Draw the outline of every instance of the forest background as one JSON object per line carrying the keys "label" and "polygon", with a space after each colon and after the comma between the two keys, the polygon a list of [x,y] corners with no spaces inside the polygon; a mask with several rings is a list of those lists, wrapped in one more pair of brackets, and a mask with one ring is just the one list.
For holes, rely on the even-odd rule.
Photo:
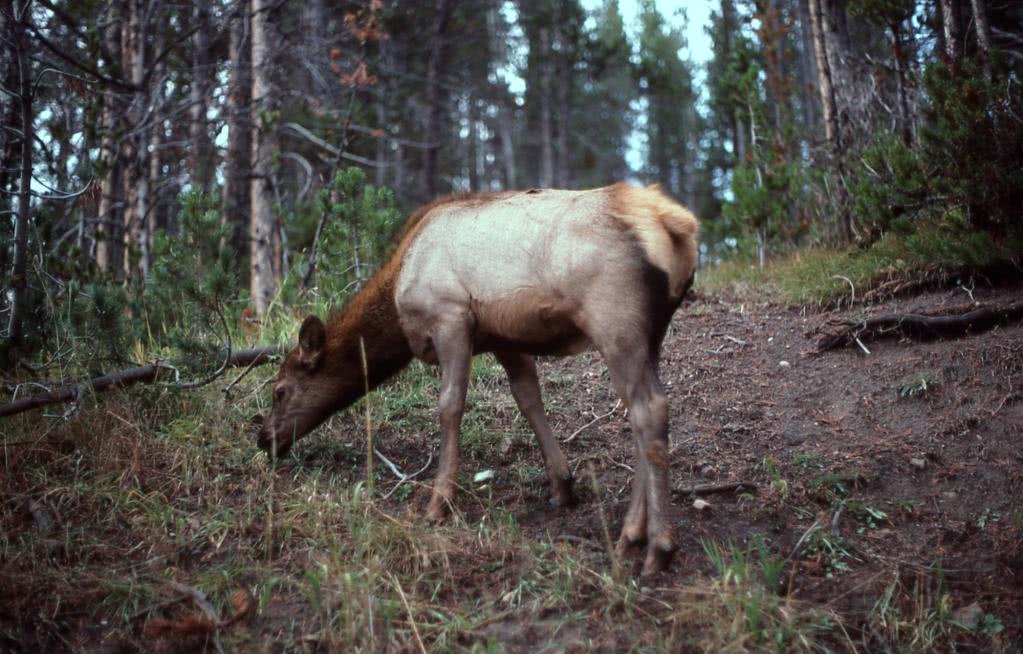
{"label": "forest background", "polygon": [[[1023,243],[1023,4],[1017,0],[715,0],[707,3],[595,0],[0,0],[0,651],[424,651],[605,651],[1017,651],[1022,640],[1021,349],[1015,326],[976,335],[972,317],[998,300],[1018,319]],[[684,511],[680,560],[667,578],[636,580],[609,541],[624,512],[632,446],[600,360],[590,354],[542,364],[547,406],[570,452],[583,504],[573,512],[550,509],[539,455],[495,361],[476,359],[463,430],[463,488],[450,525],[428,526],[414,515],[434,461],[438,383],[432,369],[415,362],[391,384],[329,422],[273,467],[251,439],[251,416],[268,410],[273,365],[306,314],[336,311],[383,263],[405,214],[441,195],[539,187],[587,188],[622,181],[659,185],[702,219],[697,289],[667,339],[660,369],[672,397],[674,505]],[[874,345],[863,330],[871,313],[908,311],[959,320],[970,339]],[[830,357],[807,353],[807,328],[837,319],[849,348]],[[154,383],[101,394],[124,382]]]}
{"label": "forest background", "polygon": [[441,194],[535,187],[587,188],[624,180],[657,184],[694,210],[703,222],[702,261],[767,260],[808,245],[848,246],[885,253],[864,266],[867,277],[889,268],[980,265],[1007,258],[1018,236],[1023,198],[1023,129],[1020,86],[1023,8],[1007,0],[724,0],[713,3],[698,66],[686,41],[684,4],[669,18],[650,0],[640,1],[635,25],[626,25],[617,2],[454,0],[411,2],[246,1],[202,3],[132,0],[77,2],[19,1],[3,3],[0,219],[4,361],[9,369],[17,359],[94,371],[129,362],[132,349],[191,345],[216,350],[240,324],[253,335],[285,313],[339,305],[377,266],[402,215]]}

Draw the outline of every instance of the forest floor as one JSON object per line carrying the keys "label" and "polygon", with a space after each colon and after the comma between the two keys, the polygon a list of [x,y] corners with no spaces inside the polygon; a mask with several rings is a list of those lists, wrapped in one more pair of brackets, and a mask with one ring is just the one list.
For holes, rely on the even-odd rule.
{"label": "forest floor", "polygon": [[[21,417],[5,424],[0,495],[0,651],[355,651],[1019,651],[1023,644],[1023,326],[1017,324],[962,338],[921,343],[894,339],[817,354],[812,331],[829,319],[960,306],[971,298],[956,288],[828,314],[727,293],[696,296],[682,306],[665,341],[661,369],[671,403],[673,510],[682,547],[668,572],[638,579],[639,551],[616,568],[607,537],[616,538],[628,502],[634,451],[627,418],[616,404],[604,365],[594,353],[540,365],[551,420],[574,471],[581,502],[571,509],[550,507],[540,454],[496,364],[484,357],[475,367],[463,438],[462,489],[449,524],[428,527],[420,518],[436,463],[435,374],[419,364],[370,399],[375,447],[405,474],[429,468],[397,489],[395,472],[375,457],[372,496],[366,489],[366,405],[358,405],[303,442],[273,472],[244,429],[246,418],[265,403],[257,378],[227,406],[217,390],[198,399],[164,389],[135,389],[105,399],[68,420]],[[741,487],[699,496],[708,506],[698,510],[687,487],[742,481]],[[979,303],[1018,300],[1023,288],[973,290]],[[237,602],[238,622],[216,631],[197,616],[225,619]]]}

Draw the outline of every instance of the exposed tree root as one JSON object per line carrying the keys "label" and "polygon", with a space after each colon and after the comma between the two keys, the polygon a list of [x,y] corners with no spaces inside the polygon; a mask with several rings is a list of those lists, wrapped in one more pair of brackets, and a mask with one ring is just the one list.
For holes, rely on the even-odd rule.
{"label": "exposed tree root", "polygon": [[998,325],[1023,319],[1023,302],[1017,302],[1001,307],[980,307],[964,313],[951,315],[889,314],[863,320],[830,320],[817,331],[824,332],[817,344],[817,351],[821,352],[855,343],[897,337],[906,337],[918,340],[928,340],[945,337],[957,337],[988,330]]}
{"label": "exposed tree root", "polygon": [[[0,418],[48,405],[76,401],[86,394],[100,392],[113,388],[140,383],[152,383],[160,379],[162,370],[165,376],[174,372],[174,368],[166,362],[157,361],[155,363],[119,371],[11,402],[0,406]],[[259,365],[271,361],[273,356],[280,352],[279,348],[272,346],[264,346],[231,353],[223,368]]]}

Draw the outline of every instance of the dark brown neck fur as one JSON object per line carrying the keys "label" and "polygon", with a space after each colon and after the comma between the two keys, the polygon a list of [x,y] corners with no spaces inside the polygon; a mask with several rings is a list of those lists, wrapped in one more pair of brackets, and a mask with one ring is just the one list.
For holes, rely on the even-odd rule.
{"label": "dark brown neck fur", "polygon": [[360,346],[360,338],[365,349],[367,371],[371,390],[402,370],[408,365],[413,356],[407,340],[400,326],[394,298],[395,275],[387,275],[389,266],[384,266],[351,301],[326,323],[327,336],[324,372],[338,383],[339,409],[347,407],[365,394],[366,384]]}

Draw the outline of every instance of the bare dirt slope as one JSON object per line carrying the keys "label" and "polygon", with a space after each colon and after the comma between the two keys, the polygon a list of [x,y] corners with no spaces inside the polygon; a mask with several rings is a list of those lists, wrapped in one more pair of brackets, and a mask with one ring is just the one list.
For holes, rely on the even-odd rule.
{"label": "bare dirt slope", "polygon": [[[674,510],[682,547],[670,571],[637,583],[613,581],[604,525],[615,538],[628,502],[634,451],[627,418],[612,394],[604,365],[596,354],[542,362],[541,374],[552,423],[576,474],[581,503],[572,509],[550,507],[540,455],[496,365],[477,367],[465,422],[461,492],[451,524],[429,528],[419,517],[429,486],[409,484],[395,490],[395,476],[377,460],[376,503],[352,506],[354,483],[366,477],[365,417],[357,406],[296,447],[294,457],[272,472],[243,431],[244,418],[258,406],[260,382],[253,379],[248,399],[225,407],[221,396],[167,396],[157,389],[112,396],[69,420],[19,423],[27,432],[6,434],[5,462],[0,485],[0,651],[212,651],[208,637],[179,640],[147,636],[146,623],[189,614],[190,596],[170,581],[207,590],[226,616],[229,593],[250,588],[259,606],[251,620],[220,633],[225,651],[419,651],[420,643],[435,651],[744,651],[825,649],[835,651],[1019,651],[1023,643],[1023,324],[956,339],[924,343],[890,340],[818,355],[808,334],[830,316],[790,307],[719,296],[698,296],[682,305],[665,342],[661,370],[671,401]],[[436,449],[436,385],[422,368],[373,396],[376,445],[403,471],[418,471]],[[758,544],[783,569],[769,597],[722,575],[706,552],[721,543],[732,561]],[[841,312],[842,317],[959,306],[970,298],[960,289]],[[686,489],[730,482],[746,486],[701,496],[710,507],[698,511]],[[1019,287],[973,293],[983,303],[1004,304],[1023,294]],[[36,499],[52,509],[49,527],[31,512]],[[641,553],[633,551],[624,564],[636,573]],[[436,456],[416,483],[432,477]],[[488,482],[472,481],[480,471],[493,471]]]}
{"label": "bare dirt slope", "polygon": [[[855,347],[817,355],[812,331],[831,316],[790,307],[702,296],[683,305],[664,344],[661,372],[671,398],[673,482],[682,549],[672,570],[648,584],[666,589],[687,584],[697,571],[712,572],[701,542],[714,540],[746,546],[757,533],[781,556],[790,557],[785,592],[841,614],[855,642],[870,644],[881,600],[887,591],[905,612],[933,610],[995,636],[994,640],[964,636],[960,645],[984,651],[994,643],[1019,648],[1023,626],[1023,325],[1010,326],[960,339],[922,343],[892,340],[867,344],[869,356]],[[591,464],[611,509],[611,529],[618,529],[627,506],[633,454],[627,419],[620,410],[579,433],[565,448],[582,484],[589,485],[584,472]],[[544,363],[545,392],[556,429],[565,437],[616,406],[602,361],[595,355]],[[582,505],[570,510],[548,508],[542,475],[537,474],[531,496],[510,488],[498,501],[515,513],[536,539],[603,541],[593,493],[585,491]],[[921,312],[961,305],[970,298],[958,288],[836,314],[855,318],[889,312]],[[533,442],[519,438],[508,452],[469,456],[468,470],[496,468],[498,494],[509,460],[525,458],[540,466]],[[697,511],[685,488],[734,481],[748,482],[752,488],[703,496],[712,508]],[[1020,289],[974,292],[977,301],[996,304],[1019,299]]]}

